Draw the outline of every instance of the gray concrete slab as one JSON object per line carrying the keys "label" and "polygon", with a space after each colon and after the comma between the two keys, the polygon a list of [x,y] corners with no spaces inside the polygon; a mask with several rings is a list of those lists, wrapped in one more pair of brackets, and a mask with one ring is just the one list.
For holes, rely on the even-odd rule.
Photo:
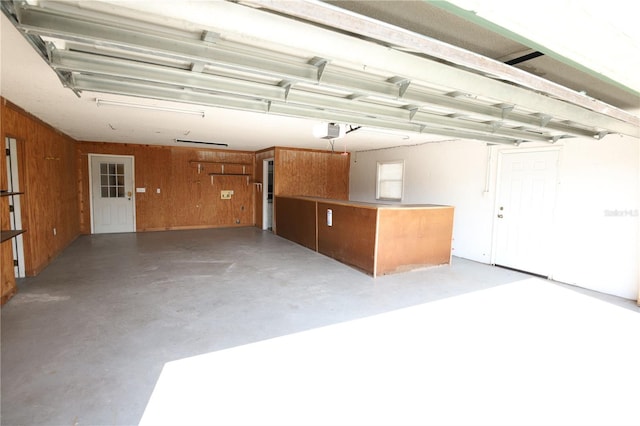
{"label": "gray concrete slab", "polygon": [[[163,365],[167,362],[336,323],[501,285],[526,278],[525,274],[457,258],[449,265],[375,278],[270,233],[251,228],[234,228],[129,234],[81,236],[37,277],[19,280],[19,292],[2,310],[1,339],[2,425],[125,425],[138,424]],[[632,301],[607,297],[609,301],[631,309],[637,309]]]}

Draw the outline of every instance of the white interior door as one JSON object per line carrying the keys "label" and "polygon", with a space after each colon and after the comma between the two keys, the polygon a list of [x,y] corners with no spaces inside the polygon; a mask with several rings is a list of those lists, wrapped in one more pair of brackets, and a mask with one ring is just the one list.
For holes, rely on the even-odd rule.
{"label": "white interior door", "polygon": [[135,232],[135,205],[133,189],[134,185],[133,174],[133,157],[127,156],[116,156],[90,155],[90,161],[92,212],[92,233],[108,233]]}
{"label": "white interior door", "polygon": [[553,240],[553,218],[556,198],[559,149],[550,150],[505,152],[500,153],[495,226],[495,264],[533,273],[549,277],[552,273],[551,268]]}

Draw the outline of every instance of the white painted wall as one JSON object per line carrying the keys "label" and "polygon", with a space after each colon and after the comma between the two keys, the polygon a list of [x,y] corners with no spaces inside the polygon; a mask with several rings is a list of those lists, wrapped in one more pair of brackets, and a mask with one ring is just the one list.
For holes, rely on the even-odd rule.
{"label": "white painted wall", "polygon": [[[580,138],[563,141],[559,171],[559,189],[555,215],[556,227],[555,239],[548,244],[556,253],[553,278],[560,281],[631,299],[637,299],[640,274],[638,264],[640,253],[639,231],[640,187],[640,141],[634,138],[610,135],[601,141]],[[498,150],[515,148],[498,146],[488,147],[482,142],[458,140],[414,146],[353,153],[350,180],[350,199],[371,202],[375,201],[376,162],[380,161],[405,160],[405,183],[403,203],[435,203],[455,206],[453,255],[485,263],[491,263],[492,230],[495,213],[495,190]]]}

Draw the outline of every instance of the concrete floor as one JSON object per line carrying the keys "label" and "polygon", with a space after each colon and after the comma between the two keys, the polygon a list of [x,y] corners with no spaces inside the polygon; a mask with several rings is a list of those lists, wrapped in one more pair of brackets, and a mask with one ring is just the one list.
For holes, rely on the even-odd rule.
{"label": "concrete floor", "polygon": [[[8,425],[127,425],[139,422],[164,364],[171,361],[385,312],[502,285],[527,278],[525,274],[455,258],[452,265],[375,278],[269,233],[252,228],[225,229],[81,236],[37,277],[19,280],[19,293],[2,309],[1,422]],[[635,302],[577,289],[581,292],[638,312]]]}

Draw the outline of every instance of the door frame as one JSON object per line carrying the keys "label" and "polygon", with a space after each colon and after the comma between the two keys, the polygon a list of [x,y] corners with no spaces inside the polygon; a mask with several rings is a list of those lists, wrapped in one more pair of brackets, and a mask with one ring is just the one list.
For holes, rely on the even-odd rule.
{"label": "door frame", "polygon": [[[269,162],[274,162],[274,167],[275,165],[275,158],[271,157],[272,158],[263,159],[263,174],[262,178],[263,182],[262,201],[262,230],[268,230],[268,199],[268,187],[269,183],[268,179],[269,171]],[[275,167],[274,168],[273,172],[274,186],[275,190]],[[275,198],[275,194],[273,194],[272,203],[272,207],[273,209]],[[272,213],[272,231],[273,229],[273,211]]]}
{"label": "door frame", "polygon": [[123,155],[101,154],[89,153],[88,158],[89,191],[90,207],[90,216],[91,234],[95,233],[93,220],[94,216],[93,182],[92,158],[96,157],[105,157],[126,158],[130,158],[132,163],[131,175],[132,189],[132,198],[133,228],[133,232],[137,232],[136,219],[136,203],[135,170],[135,157],[132,155]]}
{"label": "door frame", "polygon": [[558,152],[558,156],[556,180],[555,187],[556,185],[555,197],[553,201],[554,210],[551,220],[551,234],[553,238],[549,240],[548,252],[551,254],[549,268],[548,279],[553,279],[553,274],[555,270],[554,259],[558,258],[556,255],[557,245],[555,241],[557,223],[556,211],[560,187],[560,173],[562,161],[562,145],[545,146],[526,148],[498,148],[497,153],[496,168],[494,188],[494,201],[492,222],[491,246],[490,265],[496,265],[498,237],[498,214],[499,210],[502,172],[503,155],[512,155],[522,153],[530,153],[556,151]]}
{"label": "door frame", "polygon": [[[20,185],[20,174],[19,165],[22,163],[18,157],[19,153],[19,145],[22,145],[17,138],[9,135],[5,135],[5,146],[9,151],[9,155],[6,156],[7,176],[8,190],[12,192],[22,192]],[[23,235],[21,234],[12,239],[13,254],[12,257],[17,266],[14,266],[14,276],[20,278],[26,277],[25,264]],[[15,230],[24,229],[22,222],[21,199],[21,195],[14,195],[9,197],[9,204],[13,207],[13,211],[10,215],[10,229]]]}

